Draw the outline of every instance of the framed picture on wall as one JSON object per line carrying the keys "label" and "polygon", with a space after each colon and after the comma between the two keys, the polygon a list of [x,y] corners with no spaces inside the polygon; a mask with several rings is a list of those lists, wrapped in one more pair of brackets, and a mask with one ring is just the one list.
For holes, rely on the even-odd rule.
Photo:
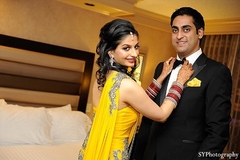
{"label": "framed picture on wall", "polygon": [[140,85],[141,83],[142,75],[144,63],[144,54],[142,53],[139,54],[140,63],[136,70],[135,69],[134,76],[135,78]]}

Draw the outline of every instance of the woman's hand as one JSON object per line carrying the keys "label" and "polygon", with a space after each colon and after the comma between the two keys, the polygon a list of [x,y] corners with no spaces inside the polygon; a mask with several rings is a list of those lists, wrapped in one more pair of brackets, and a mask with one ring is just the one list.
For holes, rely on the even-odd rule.
{"label": "woman's hand", "polygon": [[191,77],[194,72],[193,67],[192,69],[192,64],[190,64],[188,60],[185,60],[180,70],[179,70],[177,78],[177,82],[181,83],[183,85],[185,84],[187,80]]}
{"label": "woman's hand", "polygon": [[166,61],[164,63],[162,71],[159,77],[156,79],[159,84],[163,84],[162,83],[164,80],[169,74],[170,73],[171,73],[173,66],[173,65],[176,60],[177,59],[172,57],[170,58]]}

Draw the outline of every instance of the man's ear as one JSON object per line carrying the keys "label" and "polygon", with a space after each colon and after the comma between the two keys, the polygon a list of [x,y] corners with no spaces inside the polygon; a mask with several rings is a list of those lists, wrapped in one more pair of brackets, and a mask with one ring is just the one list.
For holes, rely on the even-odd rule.
{"label": "man's ear", "polygon": [[199,28],[201,29],[198,29],[198,33],[199,39],[202,39],[203,38],[204,32],[203,28]]}

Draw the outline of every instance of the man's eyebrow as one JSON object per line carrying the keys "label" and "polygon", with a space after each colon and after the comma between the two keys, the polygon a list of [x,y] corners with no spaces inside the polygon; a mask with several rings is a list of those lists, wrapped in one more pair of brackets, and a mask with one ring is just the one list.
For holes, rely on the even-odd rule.
{"label": "man's eyebrow", "polygon": [[176,26],[171,26],[173,27],[171,28],[178,29],[178,27]]}
{"label": "man's eyebrow", "polygon": [[191,28],[191,25],[185,25],[183,26],[181,27],[183,28]]}
{"label": "man's eyebrow", "polygon": [[[191,25],[184,25],[180,28],[185,28],[190,27],[191,29]],[[180,27],[174,26],[172,26],[172,28],[177,29]]]}

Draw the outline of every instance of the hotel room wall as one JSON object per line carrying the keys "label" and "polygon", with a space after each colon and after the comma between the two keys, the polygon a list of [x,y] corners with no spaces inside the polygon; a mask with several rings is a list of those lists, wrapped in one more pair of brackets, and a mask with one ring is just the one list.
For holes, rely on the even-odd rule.
{"label": "hotel room wall", "polygon": [[[104,24],[115,18],[82,9],[54,0],[0,0],[0,33],[8,35],[22,38],[46,43],[95,53],[95,48],[98,41],[99,30]],[[161,61],[166,60],[168,57],[176,55],[171,43],[171,34],[166,32],[137,24],[133,23],[140,35],[140,50],[144,55],[145,60],[142,74],[144,75],[141,80],[143,88],[146,88],[151,81],[156,65]],[[95,78],[95,74],[97,67],[94,63],[91,85]],[[89,94],[88,102],[91,103],[91,90]]]}

